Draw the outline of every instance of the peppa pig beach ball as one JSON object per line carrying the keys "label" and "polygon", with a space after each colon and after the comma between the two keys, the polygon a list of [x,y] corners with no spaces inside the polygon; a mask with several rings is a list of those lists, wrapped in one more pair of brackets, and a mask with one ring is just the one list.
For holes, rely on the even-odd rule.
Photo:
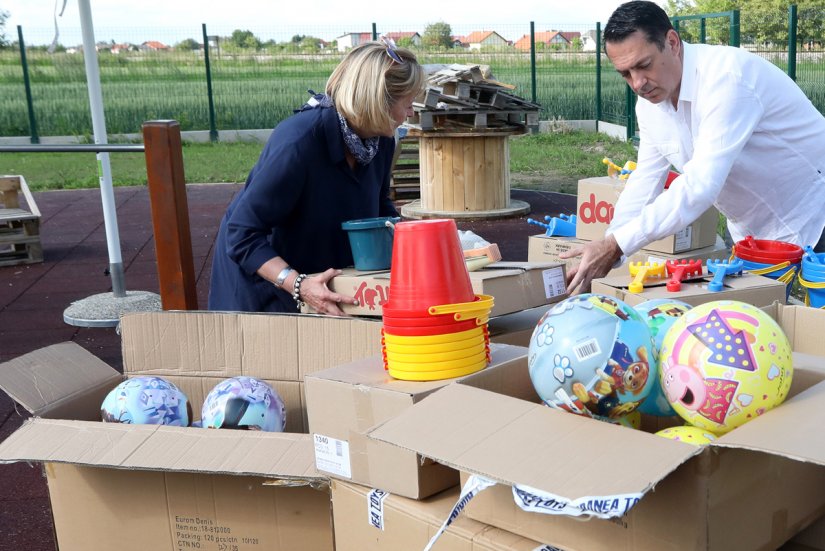
{"label": "peppa pig beach ball", "polygon": [[678,319],[667,332],[660,355],[660,376],[664,393],[676,413],[692,425],[719,434],[724,434],[782,403],[787,396],[792,380],[791,346],[784,332],[770,316],[757,307],[742,302],[726,300],[711,302],[695,307]]}

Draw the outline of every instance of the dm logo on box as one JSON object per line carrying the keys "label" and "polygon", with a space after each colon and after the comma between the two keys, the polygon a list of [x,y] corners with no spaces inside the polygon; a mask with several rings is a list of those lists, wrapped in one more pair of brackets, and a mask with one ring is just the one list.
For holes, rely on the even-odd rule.
{"label": "dm logo on box", "polygon": [[609,224],[612,220],[614,213],[614,205],[608,202],[603,200],[596,202],[596,197],[594,193],[590,193],[588,201],[583,201],[579,208],[578,220],[586,224],[591,224],[599,222]]}

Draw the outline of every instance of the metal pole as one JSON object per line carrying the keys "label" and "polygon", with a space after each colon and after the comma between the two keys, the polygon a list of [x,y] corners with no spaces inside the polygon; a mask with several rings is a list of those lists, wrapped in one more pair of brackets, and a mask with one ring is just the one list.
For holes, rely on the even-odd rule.
{"label": "metal pole", "polygon": [[796,72],[797,34],[797,23],[798,19],[797,14],[797,5],[790,5],[788,9],[788,25],[789,29],[788,48],[788,74],[795,82],[797,77]]}
{"label": "metal pole", "polygon": [[23,37],[22,27],[19,24],[17,27],[20,53],[27,103],[28,114],[30,130],[30,142],[33,144],[38,144],[39,140],[33,104],[33,100],[29,76],[25,45]]}
{"label": "metal pole", "polygon": [[534,22],[530,21],[530,51],[531,73],[532,99],[533,104],[537,102],[537,90],[536,67],[536,52],[535,37]]}
{"label": "metal pole", "polygon": [[378,37],[377,29],[377,25],[374,21],[372,24],[372,41],[377,41]]}
{"label": "metal pole", "polygon": [[731,10],[730,27],[730,45],[736,47],[740,47],[740,10]]}
{"label": "metal pole", "polygon": [[206,75],[207,85],[208,103],[210,134],[210,139],[213,143],[218,141],[218,132],[216,126],[216,119],[215,114],[210,61],[209,54],[209,42],[205,23],[202,26],[202,32],[204,44],[204,56]]}
{"label": "metal pole", "polygon": [[[83,43],[83,55],[86,72],[94,139],[96,144],[107,144],[107,137],[102,94],[90,4],[90,0],[78,0]],[[124,273],[120,245],[109,154],[101,151],[97,156],[105,228],[106,232],[113,294],[117,298],[125,297]]]}
{"label": "metal pole", "polygon": [[601,26],[599,21],[596,24],[596,74],[596,130],[598,133],[599,127],[599,123],[603,114],[601,80]]}

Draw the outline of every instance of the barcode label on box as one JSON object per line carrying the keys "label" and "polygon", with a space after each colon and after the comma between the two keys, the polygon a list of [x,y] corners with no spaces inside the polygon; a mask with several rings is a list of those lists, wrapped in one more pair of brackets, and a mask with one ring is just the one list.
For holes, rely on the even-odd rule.
{"label": "barcode label on box", "polygon": [[562,295],[566,292],[566,285],[563,268],[561,266],[545,270],[542,273],[545,291],[545,295],[547,299]]}
{"label": "barcode label on box", "polygon": [[314,434],[314,444],[316,468],[320,471],[331,473],[348,479],[352,478],[349,448],[348,442],[319,434]]}
{"label": "barcode label on box", "polygon": [[691,249],[692,235],[692,226],[689,226],[674,234],[675,239],[674,242],[674,248],[675,252],[687,251]]}

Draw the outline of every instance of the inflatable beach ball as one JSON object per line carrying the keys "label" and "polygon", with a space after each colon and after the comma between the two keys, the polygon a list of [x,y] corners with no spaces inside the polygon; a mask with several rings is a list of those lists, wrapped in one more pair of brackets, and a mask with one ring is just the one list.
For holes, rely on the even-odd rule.
{"label": "inflatable beach ball", "polygon": [[658,431],[656,435],[673,440],[696,445],[706,445],[716,439],[716,435],[706,430],[693,426],[687,425],[668,428]]}
{"label": "inflatable beach ball", "polygon": [[223,380],[211,390],[205,399],[202,410],[202,425],[206,428],[222,428],[256,430],[271,432],[280,432],[284,429],[286,417],[285,407],[281,398],[267,382],[252,377],[239,376]]}
{"label": "inflatable beach ball", "polygon": [[660,374],[664,393],[676,412],[690,424],[718,434],[723,434],[782,403],[788,394],[792,378],[791,346],[786,336],[776,322],[759,308],[737,301],[714,301],[693,308],[674,323],[666,335],[660,356],[661,368]]}
{"label": "inflatable beach ball", "polygon": [[537,324],[529,343],[528,366],[532,382],[540,398],[549,406],[604,420],[616,420],[637,409],[658,382],[657,367],[648,327],[638,312],[620,300],[599,294],[584,294],[569,298],[550,309]]}
{"label": "inflatable beach ball", "polygon": [[157,424],[179,426],[188,426],[191,419],[191,407],[185,394],[169,381],[159,377],[145,376],[127,379],[115,387],[106,397],[100,407],[103,422],[112,422],[142,424]]}
{"label": "inflatable beach ball", "polygon": [[[693,307],[688,304],[674,299],[664,298],[662,299],[652,299],[634,306],[635,310],[640,313],[647,324],[653,339],[654,351],[658,362],[658,355],[668,329],[686,312]],[[677,414],[670,405],[663,392],[660,384],[656,384],[649,395],[639,408],[640,413],[657,416],[674,416]]]}

